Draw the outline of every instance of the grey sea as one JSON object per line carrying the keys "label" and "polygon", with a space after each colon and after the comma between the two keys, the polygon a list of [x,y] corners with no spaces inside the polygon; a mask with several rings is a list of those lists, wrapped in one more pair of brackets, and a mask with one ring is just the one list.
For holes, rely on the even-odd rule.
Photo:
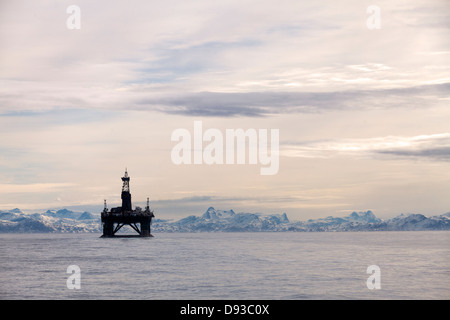
{"label": "grey sea", "polygon": [[[154,238],[99,238],[100,234],[85,233],[73,234],[0,234],[0,299],[138,299],[159,300],[195,299],[284,300],[315,299],[450,299],[450,231],[415,231],[410,232],[354,232],[292,233],[288,232],[272,233],[166,233],[154,234]],[[378,278],[369,282],[379,281],[380,289],[369,289],[367,278],[375,276],[367,271],[368,267],[374,265],[379,267]],[[79,273],[68,273],[68,266],[79,266]],[[78,290],[67,283],[80,285]]]}

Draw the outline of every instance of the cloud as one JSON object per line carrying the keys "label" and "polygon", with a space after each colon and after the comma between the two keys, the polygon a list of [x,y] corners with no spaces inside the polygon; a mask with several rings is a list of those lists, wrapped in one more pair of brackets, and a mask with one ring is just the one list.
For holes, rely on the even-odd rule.
{"label": "cloud", "polygon": [[321,158],[330,158],[338,156],[367,157],[372,157],[376,155],[386,155],[395,158],[423,159],[432,160],[446,161],[450,160],[450,133],[440,133],[442,134],[423,135],[408,137],[400,137],[392,136],[363,139],[347,139],[331,140],[307,142],[294,144],[284,144],[281,154],[288,157]]}
{"label": "cloud", "polygon": [[[426,53],[448,52],[441,31],[425,27],[422,23],[432,21],[437,14],[441,25],[445,26],[444,2],[438,1],[425,5],[413,2],[409,5],[389,3],[382,4],[383,25],[379,32],[369,32],[365,26],[366,7],[355,1],[345,1],[346,5],[334,6],[288,1],[282,5],[269,1],[229,1],[225,4],[202,1],[187,4],[181,1],[153,2],[135,0],[132,5],[125,6],[118,1],[98,2],[80,1],[82,29],[69,31],[65,25],[67,4],[51,1],[42,4],[19,1],[5,5],[1,13],[0,41],[5,49],[0,52],[0,110],[52,110],[62,108],[140,109],[161,111],[168,114],[218,116],[263,116],[274,113],[309,112],[355,107],[389,107],[402,104],[427,105],[431,100],[449,92],[433,93],[428,99],[422,95],[427,90],[420,85],[448,82],[447,54],[434,55],[432,61]],[[420,36],[415,36],[420,25]]]}
{"label": "cloud", "polygon": [[0,191],[2,194],[19,193],[28,193],[59,191],[62,188],[66,188],[75,186],[77,184],[71,183],[35,183],[33,184],[0,184]]}
{"label": "cloud", "polygon": [[435,106],[438,98],[446,97],[450,92],[450,82],[445,84],[427,85],[403,88],[368,90],[353,90],[333,92],[249,92],[242,93],[236,92],[229,93],[213,92],[204,92],[154,98],[146,98],[136,101],[139,109],[143,110],[147,108],[151,110],[156,105],[158,111],[170,114],[176,114],[192,116],[216,116],[221,117],[244,116],[266,116],[271,114],[288,113],[300,113],[321,112],[329,110],[349,109],[353,108],[362,109],[404,107],[410,108]]}
{"label": "cloud", "polygon": [[422,158],[431,158],[439,160],[443,160],[450,161],[450,146],[445,146],[447,147],[428,148],[420,150],[381,150],[377,152],[384,154],[388,154],[401,157],[406,157],[410,158],[412,157],[417,158],[415,157]]}

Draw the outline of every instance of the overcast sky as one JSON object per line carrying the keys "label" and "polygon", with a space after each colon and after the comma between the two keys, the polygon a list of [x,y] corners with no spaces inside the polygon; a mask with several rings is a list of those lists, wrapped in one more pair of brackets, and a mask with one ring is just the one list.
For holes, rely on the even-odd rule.
{"label": "overcast sky", "polygon": [[[203,213],[209,206],[238,212],[285,213],[293,220],[346,215],[353,211],[372,210],[378,217],[385,218],[408,212],[436,215],[450,211],[450,4],[447,0],[413,1],[264,1],[181,1],[177,0],[155,1],[50,1],[0,1],[0,209],[40,210],[66,207],[92,211],[101,210],[105,198],[110,206],[120,205],[121,178],[127,166],[131,179],[130,186],[134,205],[143,205],[148,196],[158,218],[172,218]],[[201,120],[204,129],[280,129],[280,163],[277,175],[261,176],[260,165],[175,165],[171,159],[171,133],[180,127],[192,131],[196,120]],[[80,29],[68,29],[66,8],[76,4],[81,10]],[[366,9],[372,4],[380,8],[380,29],[369,29],[366,22],[373,14]]]}

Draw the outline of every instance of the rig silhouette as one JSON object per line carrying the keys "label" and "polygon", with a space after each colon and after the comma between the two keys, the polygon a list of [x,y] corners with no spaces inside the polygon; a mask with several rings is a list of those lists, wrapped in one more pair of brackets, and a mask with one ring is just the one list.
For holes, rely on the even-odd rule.
{"label": "rig silhouette", "polygon": [[[104,200],[104,209],[101,214],[101,218],[103,230],[103,237],[152,237],[150,230],[151,221],[155,214],[150,209],[149,202],[149,198],[147,198],[147,205],[143,211],[141,207],[136,207],[134,211],[132,208],[131,196],[129,183],[130,179],[126,168],[124,176],[121,178],[123,182],[121,196],[122,202],[122,206],[113,208],[109,211],[107,210],[106,200]],[[138,233],[138,235],[115,235],[124,225],[128,225]],[[140,229],[138,226],[139,223]]]}

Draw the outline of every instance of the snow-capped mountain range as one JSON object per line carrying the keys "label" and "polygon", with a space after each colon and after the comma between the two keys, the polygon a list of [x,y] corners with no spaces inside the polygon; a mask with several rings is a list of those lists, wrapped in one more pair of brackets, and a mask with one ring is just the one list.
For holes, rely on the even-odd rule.
{"label": "snow-capped mountain range", "polygon": [[[353,212],[345,217],[329,217],[304,221],[290,221],[286,213],[280,214],[265,215],[256,213],[236,213],[232,210],[220,210],[210,207],[202,215],[196,216],[192,215],[179,220],[152,219],[152,233],[165,232],[279,232],[286,231],[297,232],[336,231],[386,231],[421,230],[450,230],[450,212],[437,216],[428,217],[421,214],[403,214],[391,219],[383,220],[376,217],[371,211],[361,212]],[[65,209],[55,211],[49,210],[43,213],[25,214],[19,208],[6,211],[0,211],[0,233],[40,233],[63,232],[102,232],[100,214],[94,214],[87,212],[76,212]]]}

